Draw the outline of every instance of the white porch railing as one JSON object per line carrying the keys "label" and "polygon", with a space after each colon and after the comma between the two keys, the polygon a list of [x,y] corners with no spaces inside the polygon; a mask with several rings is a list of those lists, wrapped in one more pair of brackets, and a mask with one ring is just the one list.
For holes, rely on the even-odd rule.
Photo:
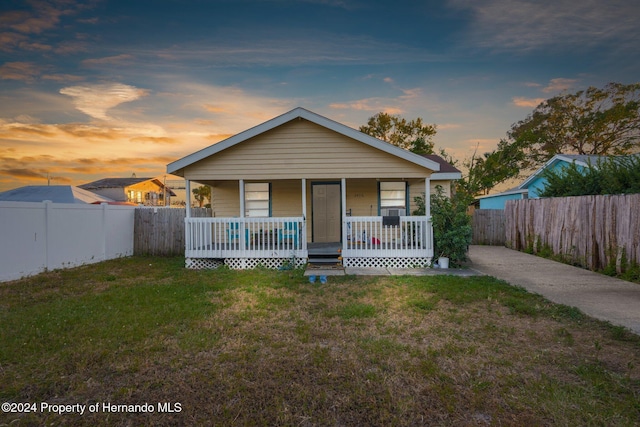
{"label": "white porch railing", "polygon": [[303,217],[239,218],[214,218],[190,217],[185,219],[185,258],[288,258],[293,256],[305,259],[308,255],[306,239],[306,225]]}
{"label": "white porch railing", "polygon": [[370,217],[345,217],[342,257],[433,257],[432,225],[430,219],[425,216],[400,216],[397,225],[384,225],[382,216],[374,216]]}

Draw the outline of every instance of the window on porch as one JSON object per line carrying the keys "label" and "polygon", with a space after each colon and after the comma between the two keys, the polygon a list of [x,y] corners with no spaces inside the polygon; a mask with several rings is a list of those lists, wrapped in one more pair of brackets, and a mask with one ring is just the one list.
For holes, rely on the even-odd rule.
{"label": "window on porch", "polygon": [[269,183],[245,183],[245,217],[271,217],[271,188]]}
{"label": "window on porch", "polygon": [[380,182],[379,186],[380,212],[382,216],[394,215],[395,216],[402,216],[406,215],[407,209],[407,193],[406,182]]}

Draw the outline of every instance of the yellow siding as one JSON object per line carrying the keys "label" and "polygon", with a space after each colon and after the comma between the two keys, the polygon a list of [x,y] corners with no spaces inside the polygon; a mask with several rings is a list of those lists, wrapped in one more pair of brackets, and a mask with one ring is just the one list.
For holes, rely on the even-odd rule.
{"label": "yellow siding", "polygon": [[239,185],[238,181],[220,181],[211,185],[212,203],[212,213],[213,217],[240,217],[240,212]]}
{"label": "yellow siding", "polygon": [[[352,216],[374,216],[378,214],[378,188],[377,181],[373,179],[347,179],[346,210],[351,209]],[[272,217],[298,216],[302,215],[302,209],[301,180],[296,180],[272,181]],[[212,200],[213,216],[218,217],[236,217],[240,215],[239,188],[238,181],[219,181],[212,184]],[[417,207],[413,198],[425,194],[425,179],[414,179],[409,181],[409,198],[410,205],[408,213],[411,214]],[[435,193],[437,185],[442,185],[446,195],[450,196],[450,188],[449,181],[431,181],[431,194]],[[307,180],[307,215],[311,218],[311,180]]]}
{"label": "yellow siding", "polygon": [[292,121],[240,143],[185,168],[184,175],[186,179],[202,182],[216,180],[266,180],[289,179],[390,178],[417,178],[429,176],[432,171],[415,164],[384,152],[303,119]]}
{"label": "yellow siding", "polygon": [[[410,208],[408,212],[412,214],[417,207],[416,203],[414,202],[414,198],[420,196],[424,195],[425,191],[425,179],[421,180],[409,180],[409,198]],[[435,195],[436,189],[438,185],[442,186],[444,193],[447,197],[450,197],[450,185],[451,181],[431,180],[430,183],[430,193]]]}

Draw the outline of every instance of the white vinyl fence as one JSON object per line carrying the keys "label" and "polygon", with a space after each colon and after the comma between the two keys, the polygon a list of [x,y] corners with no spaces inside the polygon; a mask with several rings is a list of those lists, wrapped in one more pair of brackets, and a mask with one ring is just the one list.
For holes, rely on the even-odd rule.
{"label": "white vinyl fence", "polygon": [[0,282],[11,280],[53,269],[73,267],[125,256],[133,255],[134,213],[136,207],[116,205],[94,205],[53,203],[46,201],[42,203],[22,202],[0,202]]}

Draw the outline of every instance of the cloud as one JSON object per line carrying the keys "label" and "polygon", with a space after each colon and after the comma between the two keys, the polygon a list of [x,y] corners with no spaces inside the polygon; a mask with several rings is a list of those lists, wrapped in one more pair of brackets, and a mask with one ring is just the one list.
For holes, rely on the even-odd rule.
{"label": "cloud", "polygon": [[555,93],[565,91],[573,87],[577,81],[576,79],[556,78],[551,80],[549,84],[541,90],[545,93]]}
{"label": "cloud", "polygon": [[39,75],[41,71],[39,66],[31,62],[8,62],[0,66],[0,79],[9,80],[32,81]]}
{"label": "cloud", "polygon": [[137,142],[159,144],[174,144],[180,142],[174,138],[166,137],[152,137],[146,136],[148,137],[135,137],[130,139],[131,142]]}
{"label": "cloud", "polygon": [[448,0],[451,7],[471,12],[471,24],[469,36],[475,44],[492,49],[512,51],[551,49],[558,50],[577,49],[581,50],[597,47],[606,42],[614,42],[627,48],[634,48],[640,35],[640,28],[637,24],[637,18],[640,14],[640,3],[636,1],[620,0],[546,0],[542,1],[524,0],[488,0],[480,2],[475,0]]}
{"label": "cloud", "polygon": [[376,113],[383,112],[394,115],[401,115],[423,100],[423,93],[421,88],[402,89],[398,87],[393,87],[398,90],[401,94],[394,98],[390,97],[373,97],[339,103],[333,103],[328,106],[333,109],[343,110],[347,109],[372,112]]}
{"label": "cloud", "polygon": [[401,114],[405,111],[401,108],[387,104],[391,101],[386,98],[366,98],[364,99],[356,100],[343,103],[333,103],[329,105],[330,108],[335,109],[346,109],[373,112],[383,112],[394,115]]}
{"label": "cloud", "polygon": [[124,84],[116,83],[112,84],[106,84],[73,86],[60,89],[60,93],[72,97],[76,108],[86,114],[94,118],[104,120],[108,120],[111,118],[105,113],[110,109],[120,104],[128,102],[134,101],[148,94],[147,90]]}
{"label": "cloud", "polygon": [[517,97],[513,97],[512,100],[513,104],[518,107],[525,107],[534,108],[536,107],[546,99],[542,98],[533,98]]}
{"label": "cloud", "polygon": [[217,42],[204,44],[190,43],[186,45],[178,43],[167,49],[148,53],[160,59],[181,64],[189,62],[198,63],[207,58],[215,58],[216,67],[263,66],[278,66],[364,64],[394,64],[424,62],[441,62],[444,55],[435,54],[421,47],[413,47],[406,44],[395,43],[368,36],[357,36],[310,29],[298,30],[290,28],[280,33],[274,33],[273,27],[263,28],[255,25],[250,33],[232,29],[225,31],[225,39]]}
{"label": "cloud", "polygon": [[90,67],[103,65],[108,64],[122,64],[128,62],[135,57],[129,54],[121,54],[119,55],[100,58],[83,60],[81,63],[83,66]]}
{"label": "cloud", "polygon": [[10,52],[16,49],[43,52],[52,50],[59,54],[66,53],[68,47],[64,45],[68,42],[62,42],[59,48],[48,42],[53,39],[52,34],[63,27],[62,18],[76,15],[79,11],[90,9],[95,6],[96,2],[82,2],[66,0],[30,0],[23,2],[19,10],[12,10],[0,12],[0,50]]}
{"label": "cloud", "polygon": [[45,184],[49,178],[53,184],[63,183],[77,185],[110,176],[115,177],[130,176],[134,172],[139,175],[157,176],[165,172],[165,165],[176,159],[169,156],[149,156],[144,158],[132,157],[97,158],[68,158],[45,155],[15,157],[3,156],[0,148],[0,191],[34,183]]}

